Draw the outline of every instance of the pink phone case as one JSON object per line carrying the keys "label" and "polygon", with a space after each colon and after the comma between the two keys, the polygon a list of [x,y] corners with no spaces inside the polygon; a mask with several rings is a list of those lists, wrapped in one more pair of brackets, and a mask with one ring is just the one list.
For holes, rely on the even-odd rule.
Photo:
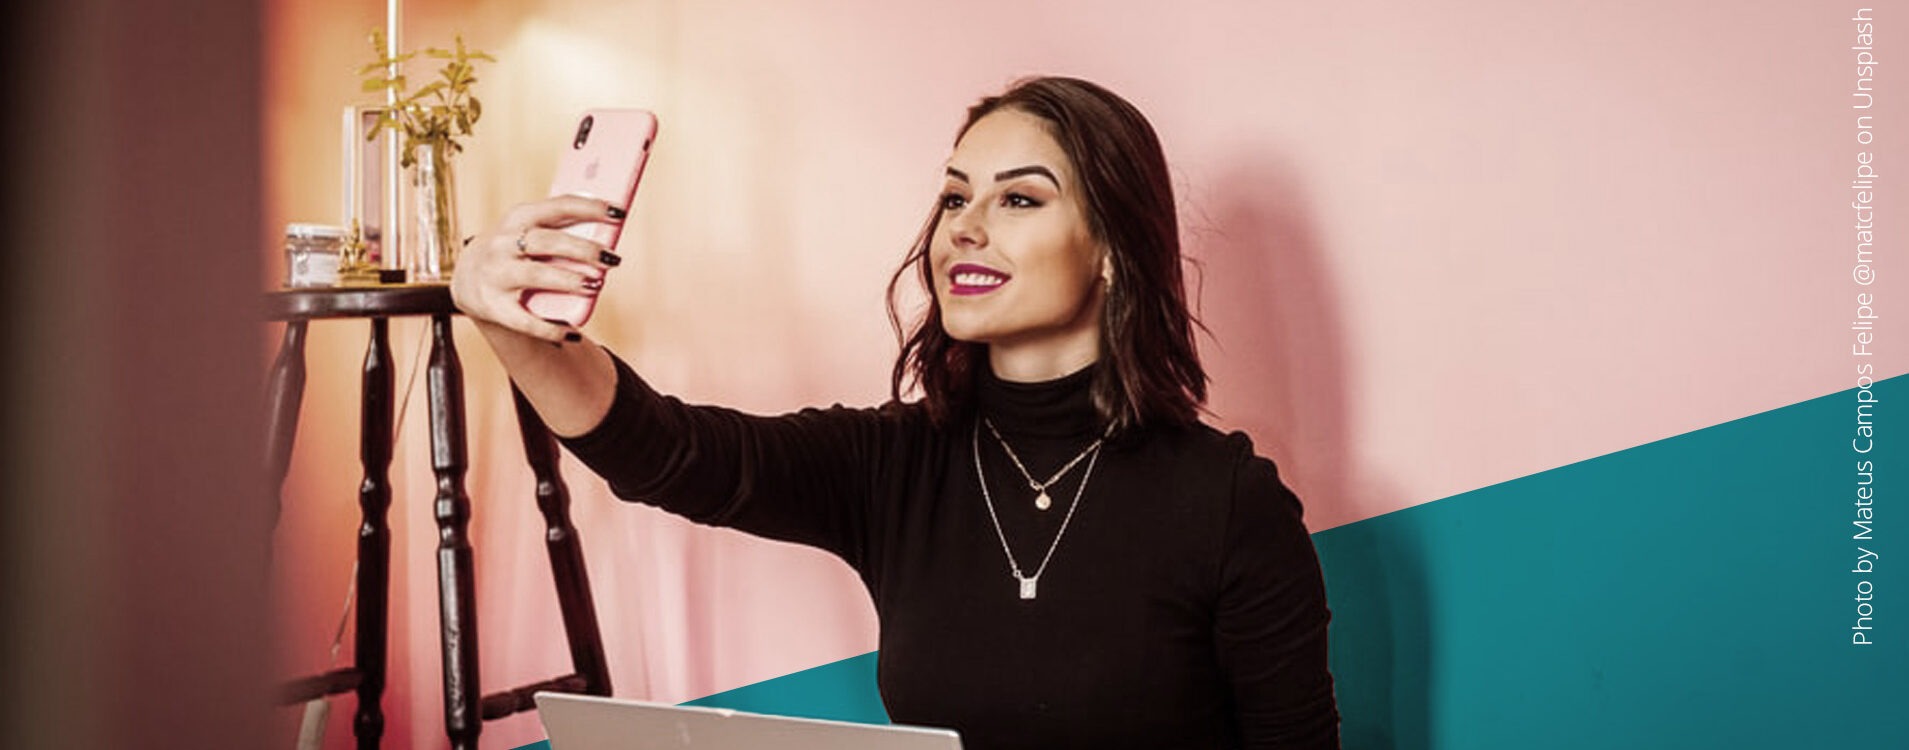
{"label": "pink phone case", "polygon": [[[583,113],[572,133],[572,143],[560,159],[550,196],[572,194],[601,199],[626,210],[633,199],[657,130],[657,120],[651,112],[633,109],[593,109]],[[522,302],[527,310],[541,319],[563,322],[577,328],[585,324],[593,312],[596,296],[550,291],[527,291]],[[615,249],[623,223],[584,222],[566,227],[565,231]],[[548,262],[567,265],[600,277],[592,267],[562,258],[552,258]]]}

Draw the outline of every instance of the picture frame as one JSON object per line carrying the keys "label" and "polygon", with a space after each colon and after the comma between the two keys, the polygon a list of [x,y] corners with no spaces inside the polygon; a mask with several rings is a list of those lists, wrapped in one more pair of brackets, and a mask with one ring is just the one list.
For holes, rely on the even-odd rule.
{"label": "picture frame", "polygon": [[385,108],[373,105],[350,105],[343,108],[341,155],[341,215],[343,224],[352,230],[352,248],[341,263],[341,281],[375,281],[392,247],[387,243],[392,237],[392,207],[396,205],[395,184],[391,179],[390,156],[394,145],[392,132],[381,130],[375,138],[369,138]]}

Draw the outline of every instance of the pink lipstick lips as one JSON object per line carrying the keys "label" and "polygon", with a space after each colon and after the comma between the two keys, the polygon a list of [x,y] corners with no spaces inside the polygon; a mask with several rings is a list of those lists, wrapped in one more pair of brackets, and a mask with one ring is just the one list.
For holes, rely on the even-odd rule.
{"label": "pink lipstick lips", "polygon": [[1010,275],[981,265],[969,263],[961,263],[953,266],[948,272],[951,284],[949,293],[957,295],[979,295],[991,292],[1003,285],[1010,279]]}

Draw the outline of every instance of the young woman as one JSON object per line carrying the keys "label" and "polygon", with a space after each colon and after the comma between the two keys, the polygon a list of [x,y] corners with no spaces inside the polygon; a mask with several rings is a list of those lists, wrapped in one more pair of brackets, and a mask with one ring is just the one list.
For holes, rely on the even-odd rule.
{"label": "young woman", "polygon": [[[1078,79],[1038,77],[973,106],[946,164],[944,194],[889,289],[913,274],[935,301],[906,335],[892,378],[894,401],[874,409],[808,409],[777,417],[753,416],[658,395],[624,363],[570,329],[533,318],[517,302],[526,289],[599,291],[585,276],[536,259],[551,255],[611,268],[618,260],[608,249],[556,230],[576,222],[621,220],[621,210],[590,199],[561,198],[523,206],[465,250],[452,286],[457,303],[479,326],[522,390],[570,449],[625,499],[652,504],[695,520],[828,549],[858,570],[881,619],[879,688],[894,721],[958,729],[966,747],[1337,747],[1338,718],[1327,660],[1327,610],[1321,573],[1296,499],[1242,433],[1223,434],[1197,421],[1207,388],[1184,295],[1175,205],[1164,158],[1153,129],[1134,107],[1106,89]],[[923,393],[917,402],[900,400],[910,383]]]}

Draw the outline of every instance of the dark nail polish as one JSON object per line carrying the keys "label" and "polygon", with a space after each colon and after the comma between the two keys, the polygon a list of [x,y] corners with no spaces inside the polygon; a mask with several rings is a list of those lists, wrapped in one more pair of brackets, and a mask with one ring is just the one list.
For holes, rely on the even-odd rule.
{"label": "dark nail polish", "polygon": [[627,214],[626,210],[622,208],[614,206],[608,206],[606,213],[610,218],[620,220],[626,218]]}
{"label": "dark nail polish", "polygon": [[571,331],[564,334],[564,340],[568,342],[575,343],[582,341],[582,336],[579,332]]}
{"label": "dark nail polish", "polygon": [[602,251],[599,257],[600,262],[609,267],[615,267],[621,264],[621,259],[619,255],[609,251]]}

